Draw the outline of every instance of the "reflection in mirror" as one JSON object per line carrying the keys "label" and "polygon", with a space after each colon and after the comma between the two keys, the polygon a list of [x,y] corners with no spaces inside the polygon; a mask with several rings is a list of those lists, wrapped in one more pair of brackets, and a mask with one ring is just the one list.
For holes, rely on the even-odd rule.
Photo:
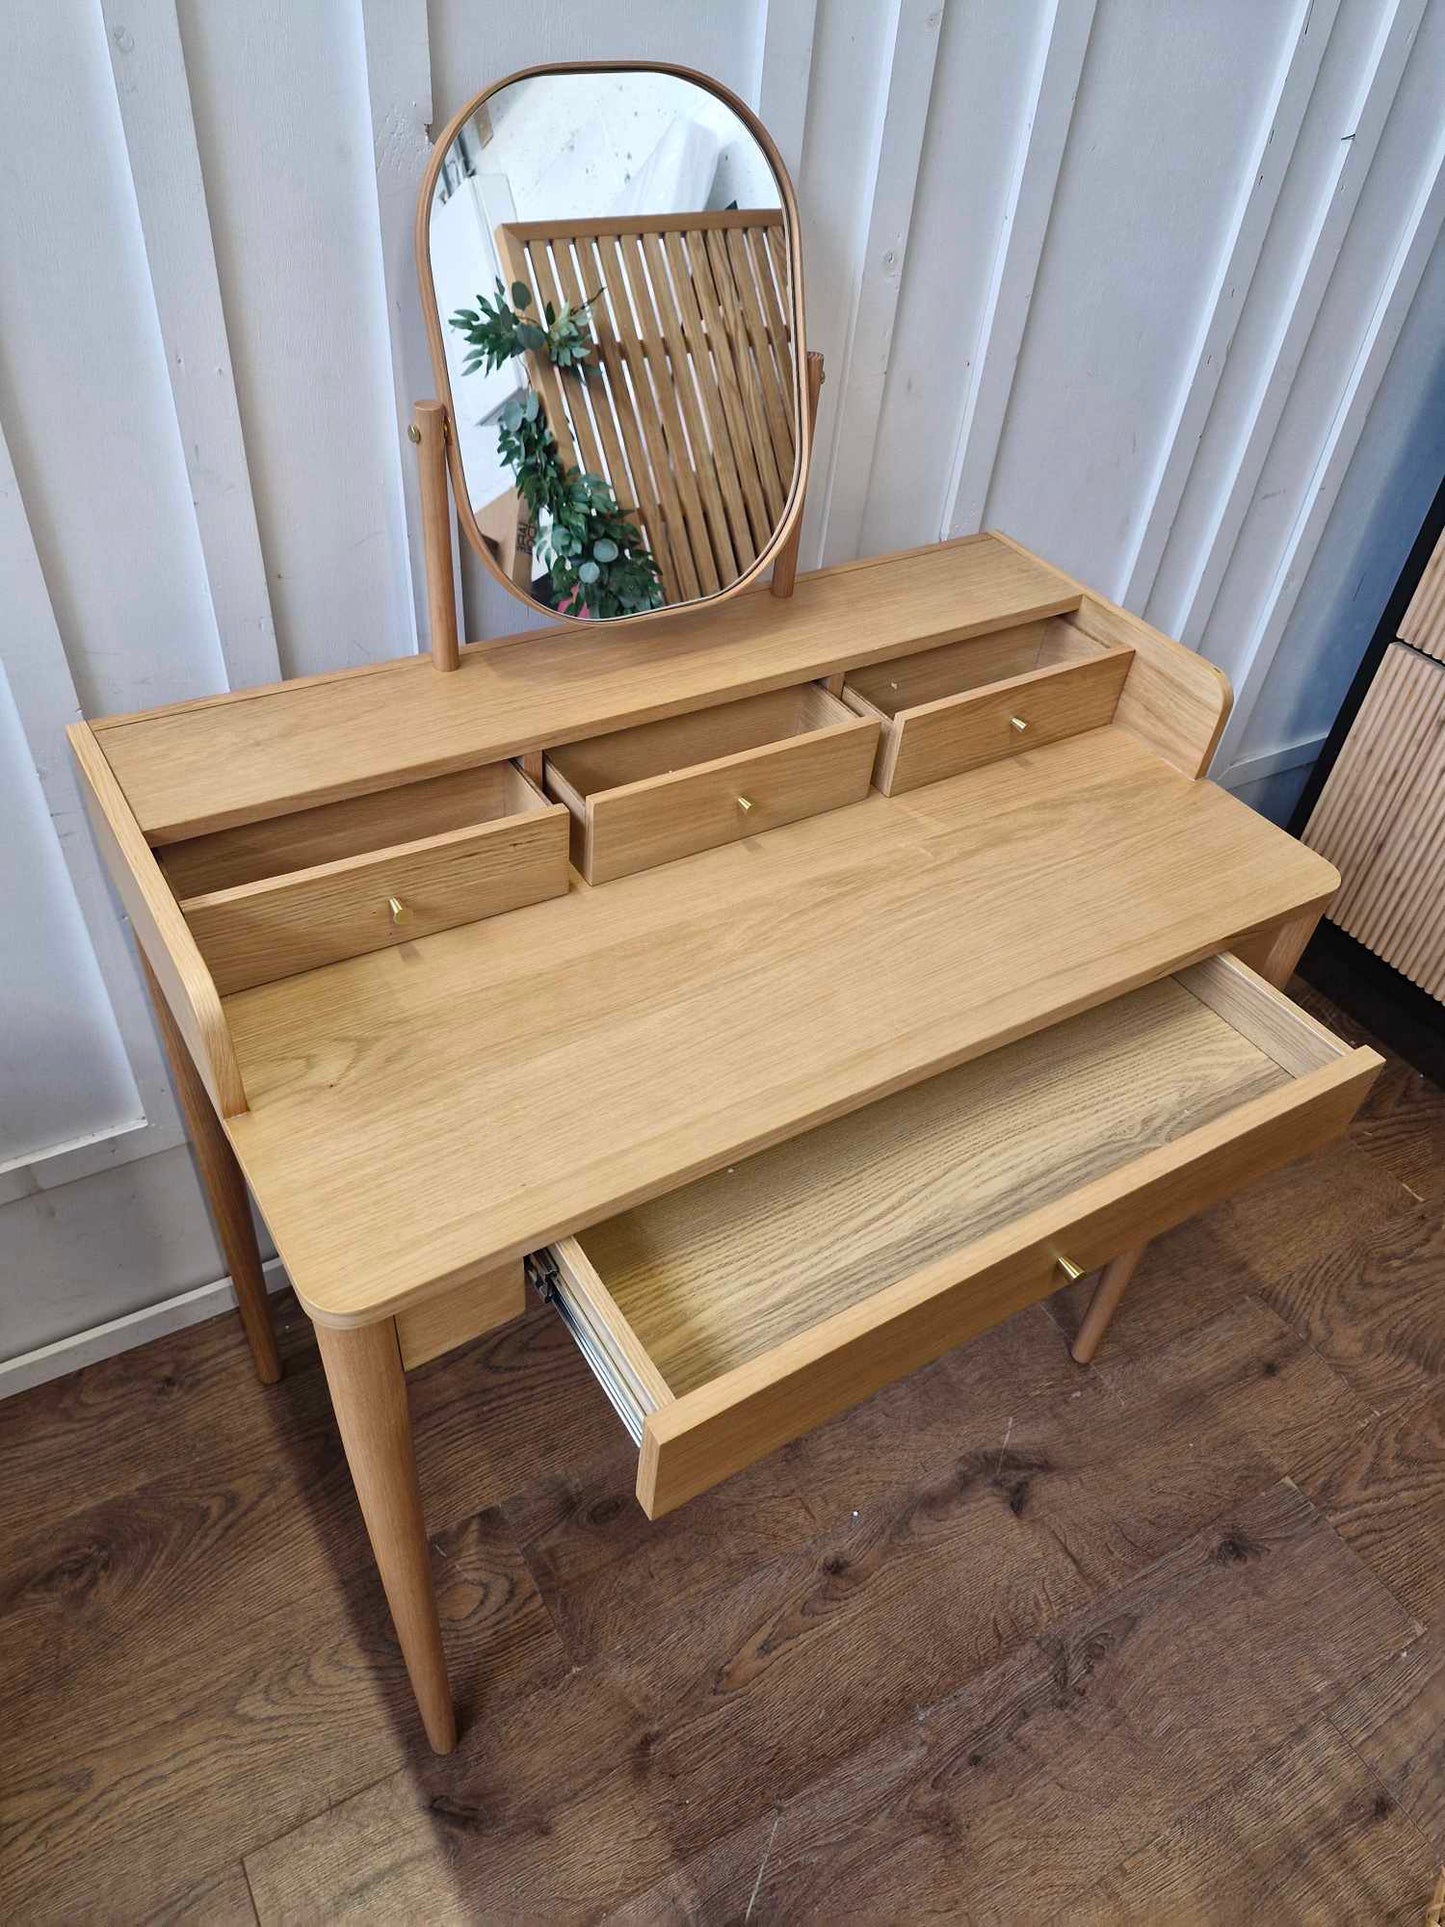
{"label": "reflection in mirror", "polygon": [[738,113],[702,84],[657,70],[531,73],[483,97],[443,154],[427,213],[426,255],[440,324],[461,483],[475,530],[514,588],[561,615],[612,619],[721,594],[755,571],[782,525],[796,484],[798,417],[788,200],[767,153]]}

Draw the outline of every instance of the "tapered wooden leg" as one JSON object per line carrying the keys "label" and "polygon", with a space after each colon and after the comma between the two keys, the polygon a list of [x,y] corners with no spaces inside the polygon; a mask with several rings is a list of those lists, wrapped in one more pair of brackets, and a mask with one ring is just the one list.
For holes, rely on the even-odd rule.
{"label": "tapered wooden leg", "polygon": [[[1281,989],[1288,983],[1324,912],[1320,906],[1236,946],[1236,954],[1274,986]],[[1072,1347],[1072,1357],[1080,1364],[1090,1364],[1136,1269],[1148,1248],[1146,1244],[1119,1255],[1104,1269]]]}
{"label": "tapered wooden leg", "polygon": [[415,1461],[404,1373],[395,1323],[389,1319],[354,1329],[335,1329],[317,1324],[315,1330],[345,1451],[407,1669],[430,1743],[437,1753],[451,1752],[457,1739],[454,1709],[447,1676]]}
{"label": "tapered wooden leg", "polygon": [[258,1377],[263,1384],[273,1384],[281,1377],[281,1368],[262,1265],[243,1175],[190,1053],[148,962],[142,953],[142,965],[202,1185],[233,1286]]}
{"label": "tapered wooden leg", "polygon": [[1121,1255],[1104,1268],[1072,1347],[1072,1358],[1081,1365],[1091,1362],[1137,1266],[1148,1248],[1145,1244]]}

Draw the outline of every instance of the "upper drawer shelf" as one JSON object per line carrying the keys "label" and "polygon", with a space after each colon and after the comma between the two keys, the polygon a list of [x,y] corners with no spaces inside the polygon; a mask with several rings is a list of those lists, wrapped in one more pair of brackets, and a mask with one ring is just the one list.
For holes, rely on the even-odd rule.
{"label": "upper drawer shelf", "polygon": [[555,1289],[598,1374],[642,1447],[637,1496],[650,1516],[662,1513],[1055,1288],[1061,1256],[1089,1270],[1342,1131],[1381,1062],[1370,1050],[1351,1050],[1233,958],[1215,958],[895,1095],[554,1246]]}
{"label": "upper drawer shelf", "polygon": [[642,627],[598,622],[593,633],[534,631],[465,648],[458,672],[438,675],[428,659],[416,657],[98,723],[96,733],[143,833],[154,846],[393,785],[517,756],[727,700],[825,677],[848,667],[1079,607],[1082,591],[1069,579],[996,535],[985,535],[800,576],[791,599],[754,592]]}
{"label": "upper drawer shelf", "polygon": [[160,854],[163,871],[222,996],[566,893],[568,885],[566,811],[545,799],[516,767],[502,763],[225,831],[171,846]]}
{"label": "upper drawer shelf", "polygon": [[571,812],[573,862],[590,884],[599,883],[854,802],[867,796],[878,738],[878,721],[860,717],[817,685],[805,684],[578,743],[551,753],[546,760],[545,787]]}
{"label": "upper drawer shelf", "polygon": [[845,684],[844,698],[857,713],[877,720],[882,731],[874,782],[886,795],[903,792],[1110,723],[1133,659],[1132,648],[1095,640],[1063,618],[1028,624],[852,671]]}

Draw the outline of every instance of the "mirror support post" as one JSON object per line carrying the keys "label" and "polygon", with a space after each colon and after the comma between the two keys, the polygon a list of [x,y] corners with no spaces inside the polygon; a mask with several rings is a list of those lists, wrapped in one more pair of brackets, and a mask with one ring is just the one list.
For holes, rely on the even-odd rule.
{"label": "mirror support post", "polygon": [[418,446],[424,557],[427,585],[431,655],[436,669],[449,672],[459,667],[458,631],[454,588],[447,452],[448,418],[445,406],[434,400],[416,402],[409,437]]}
{"label": "mirror support post", "polygon": [[[774,562],[770,586],[772,595],[781,598],[791,597],[794,590],[807,478],[803,477],[804,493],[799,505],[798,519]],[[824,380],[823,355],[816,351],[808,351],[806,359],[806,403],[808,414],[810,445],[817,418],[821,388]]]}

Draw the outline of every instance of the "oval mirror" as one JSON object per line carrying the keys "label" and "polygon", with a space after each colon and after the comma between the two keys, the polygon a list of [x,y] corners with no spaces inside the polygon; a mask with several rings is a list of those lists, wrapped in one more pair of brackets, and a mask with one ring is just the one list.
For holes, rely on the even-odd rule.
{"label": "oval mirror", "polygon": [[614,65],[538,68],[504,80],[469,103],[441,134],[422,185],[417,236],[422,298],[438,385],[450,419],[449,462],[459,518],[470,543],[514,593],[569,620],[644,616],[740,591],[768,566],[800,514],[809,438],[802,359],[802,297],[795,203],[780,157],[756,117],[721,86],[677,68]]}

